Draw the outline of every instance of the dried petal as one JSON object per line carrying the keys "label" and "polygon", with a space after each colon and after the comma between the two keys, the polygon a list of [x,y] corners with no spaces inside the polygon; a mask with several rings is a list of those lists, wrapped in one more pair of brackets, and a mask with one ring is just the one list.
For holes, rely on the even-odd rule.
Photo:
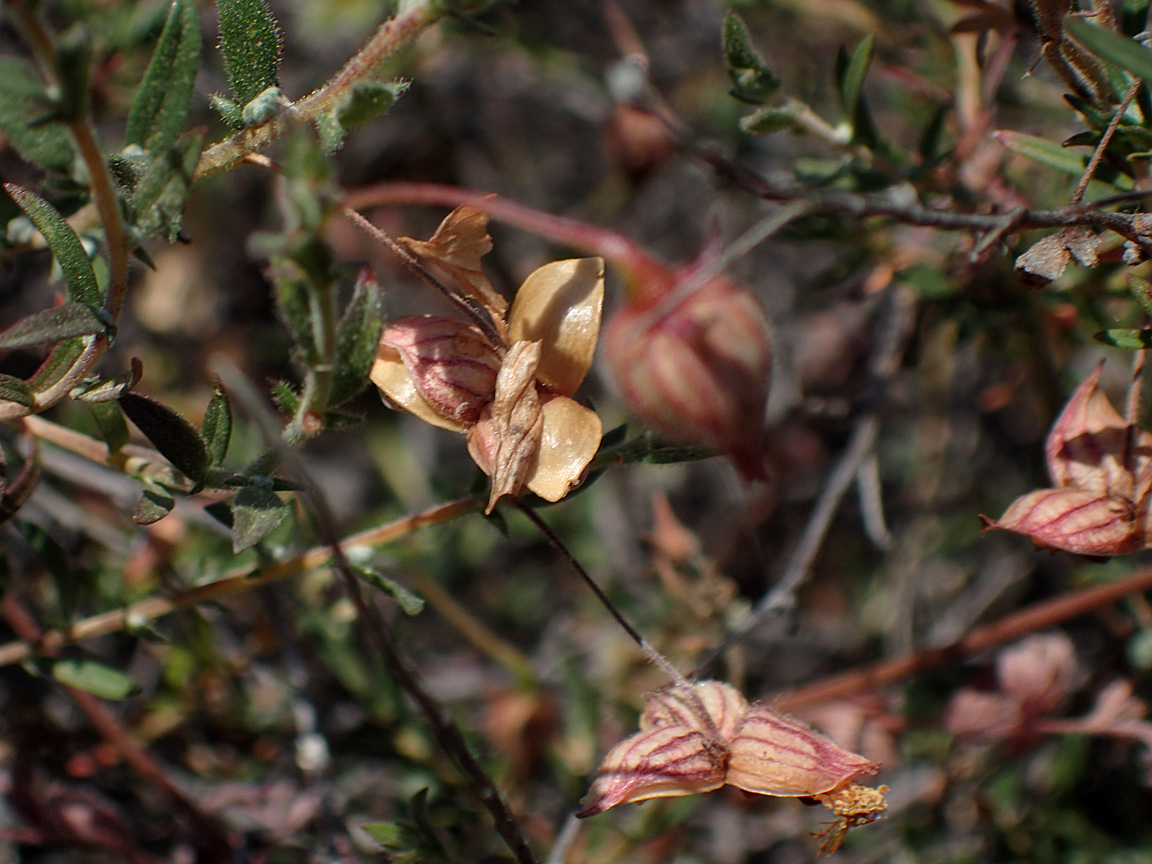
{"label": "dried petal", "polygon": [[1107,556],[1130,554],[1141,546],[1142,539],[1134,521],[1134,507],[1127,501],[1077,489],[1046,489],[1032,492],[1016,500],[998,521],[981,517],[986,529],[1003,529],[1028,536],[1039,545],[1086,555]]}
{"label": "dried petal", "polygon": [[492,487],[486,512],[491,512],[500,497],[518,494],[535,468],[543,431],[543,414],[536,386],[536,372],[540,355],[540,344],[536,342],[517,342],[508,350],[496,380],[495,399],[485,407],[469,436],[469,452],[477,463],[492,479]]}
{"label": "dried petal", "polygon": [[438,316],[420,316],[400,319],[388,326],[382,334],[377,358],[370,373],[371,380],[391,402],[433,424],[456,432],[465,432],[476,422],[482,410],[494,397],[500,362],[493,348],[477,329],[452,319]]}
{"label": "dried petal", "polygon": [[1076,655],[1071,641],[1065,634],[1059,633],[1032,635],[1018,644],[1000,652],[997,658],[997,675],[1002,691],[1019,702],[1023,711],[1032,716],[1046,714],[1057,707],[1070,689],[1076,670]]}
{"label": "dried petal", "polygon": [[583,818],[595,815],[619,804],[647,800],[652,798],[681,796],[708,792],[720,788],[725,782],[725,754],[722,746],[710,741],[702,733],[675,726],[665,726],[635,735],[614,747],[606,756],[589,793],[582,801],[583,808],[576,816]]}
{"label": "dried petal", "polygon": [[508,337],[510,341],[538,341],[543,344],[537,376],[541,384],[559,394],[569,396],[577,389],[591,366],[599,332],[604,290],[604,262],[599,257],[556,261],[539,268],[527,277],[517,293],[508,316]]}
{"label": "dried petal", "polygon": [[498,329],[502,329],[507,302],[491,285],[481,268],[481,257],[492,249],[492,241],[487,231],[490,218],[488,212],[463,204],[447,215],[429,240],[421,241],[406,237],[398,238],[398,242],[419,257],[438,267],[455,280],[466,295],[478,301],[488,309]]}
{"label": "dried petal", "polygon": [[557,501],[581,484],[586,467],[598,451],[602,435],[602,423],[595,412],[564,396],[545,396],[541,397],[543,428],[535,464],[527,478],[526,485],[531,492],[548,501]]}
{"label": "dried petal", "polygon": [[749,478],[763,478],[762,435],[771,368],[771,348],[768,319],[759,303],[745,288],[717,278],[665,313],[657,309],[627,307],[617,313],[610,323],[605,338],[606,358],[621,391],[633,411],[658,431],[678,441],[717,449],[731,454],[742,472]]}
{"label": "dried petal", "polygon": [[1133,489],[1133,477],[1124,464],[1128,442],[1128,425],[1098,388],[1102,366],[1098,368],[1077,388],[1058,418],[1048,436],[1045,451],[1047,465],[1054,484],[1060,487],[1077,487],[1084,490],[1130,499]]}
{"label": "dried petal", "polygon": [[723,743],[730,742],[735,735],[749,708],[747,701],[736,689],[722,682],[708,680],[696,683],[689,692],[681,687],[673,687],[651,694],[640,719],[641,731],[674,726],[700,732]]}
{"label": "dried petal", "polygon": [[729,784],[749,792],[785,797],[818,796],[840,788],[858,776],[875,773],[880,766],[839,746],[815,732],[810,727],[761,705],[751,707],[730,746],[727,780]]}

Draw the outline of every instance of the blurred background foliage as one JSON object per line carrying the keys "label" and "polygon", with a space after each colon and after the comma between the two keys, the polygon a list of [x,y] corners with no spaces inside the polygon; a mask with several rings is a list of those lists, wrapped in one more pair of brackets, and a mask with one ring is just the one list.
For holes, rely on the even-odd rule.
{"label": "blurred background foliage", "polygon": [[[266,395],[273,381],[302,381],[267,268],[305,222],[307,191],[410,180],[453,183],[616,229],[671,263],[687,263],[738,236],[767,212],[754,193],[722,178],[660,120],[626,99],[639,67],[688,136],[765,177],[977,214],[1065,207],[1081,176],[1054,166],[1068,152],[1082,169],[1128,83],[1117,66],[1118,95],[1078,113],[1064,97],[1070,86],[1039,56],[1047,37],[1027,3],[820,0],[732,3],[771,76],[732,78],[722,47],[726,7],[711,0],[518,0],[440,22],[388,62],[387,76],[408,84],[390,111],[355,130],[330,158],[301,143],[313,165],[280,180],[245,164],[194,185],[175,242],[141,241],[153,266],[133,265],[125,313],[101,368],[110,376],[138,357],[145,373],[137,388],[200,425],[222,366]],[[1102,234],[1098,267],[1071,266],[1040,291],[1027,286],[1012,262],[1049,231],[1006,231],[982,251],[973,232],[825,212],[799,219],[737,262],[730,272],[759,296],[776,326],[767,441],[771,481],[748,485],[723,460],[613,466],[586,489],[544,512],[551,526],[649,640],[685,672],[697,666],[785,572],[827,479],[864,417],[877,420],[876,462],[862,461],[860,493],[845,495],[791,609],[767,619],[725,653],[716,674],[762,700],[861,664],[954,643],[974,628],[1049,597],[1140,573],[1141,555],[1104,561],[1035,552],[1021,536],[982,533],[977,514],[997,515],[1022,493],[1047,485],[1042,442],[1062,403],[1102,359],[1104,387],[1122,405],[1133,353],[1092,338],[1102,329],[1142,327],[1128,281],[1149,266],[1122,256],[1122,237]],[[78,683],[111,696],[122,727],[238,846],[231,860],[472,862],[509,860],[477,796],[377,658],[333,570],[320,567],[64,649],[63,658],[130,678]],[[512,512],[491,520],[471,515],[423,530],[353,561],[395,584],[374,599],[428,690],[460,725],[542,859],[555,847],[565,862],[793,862],[813,858],[822,815],[795,802],[723,792],[622,808],[561,833],[605,750],[634,731],[643,694],[666,683],[533,527]],[[959,692],[1007,693],[992,650],[841,699],[793,709],[844,745],[882,763],[891,806],[887,819],[848,835],[841,857],[858,861],[1152,862],[1152,796],[1140,697],[1151,697],[1152,608],[1139,592],[1048,633],[1062,647],[1024,661],[1059,692],[1038,726],[955,721]],[[204,510],[224,495],[177,496],[173,513],[145,529],[133,523],[140,481],[45,442],[40,483],[3,531],[5,587],[48,629],[294,554],[323,541],[304,505],[285,495],[284,519],[255,546],[236,555],[228,530]],[[43,659],[0,667],[0,861],[214,860],[194,821],[132,767],[58,684],[67,674]],[[315,436],[300,451],[342,537],[483,488],[459,438],[385,408],[372,388],[341,407],[364,421]],[[51,33],[79,22],[91,38],[91,114],[107,152],[124,146],[125,121],[169,10],[165,1],[42,3]],[[318,88],[380,23],[380,2],[271,2],[283,42],[278,85],[292,99]],[[441,308],[396,259],[346,221],[320,223],[340,304],[347,303],[357,264],[373,269],[389,318]],[[1,202],[7,247],[0,262],[0,327],[52,305],[60,287],[48,255],[26,249],[15,204]],[[197,3],[203,51],[187,124],[215,143],[232,133],[208,99],[230,89],[218,51],[215,4]],[[69,216],[83,205],[83,173],[63,159],[45,169],[23,160],[10,137],[0,148],[2,178],[36,190]],[[1085,200],[1144,187],[1152,119],[1133,112]],[[496,222],[486,272],[505,294],[563,248]],[[251,465],[269,446],[261,406],[234,398],[229,466]],[[370,214],[392,236],[428,237],[444,214],[435,207],[388,208]],[[1091,716],[1108,684],[1129,683],[1124,733],[1056,723]],[[632,420],[599,369],[581,390],[611,428]],[[86,405],[66,400],[47,416],[94,437],[102,433]],[[42,356],[23,348],[0,356],[5,375],[30,376]],[[1126,0],[1115,11],[1129,36],[1144,30],[1148,3]],[[9,19],[0,24],[2,58],[29,58],[27,43]],[[4,427],[10,471],[26,458],[15,427]],[[1028,140],[994,132],[1029,135],[1051,146],[1028,158]],[[895,361],[879,375],[871,359],[888,351]],[[288,165],[294,140],[268,151]],[[608,312],[621,301],[610,274]]]}

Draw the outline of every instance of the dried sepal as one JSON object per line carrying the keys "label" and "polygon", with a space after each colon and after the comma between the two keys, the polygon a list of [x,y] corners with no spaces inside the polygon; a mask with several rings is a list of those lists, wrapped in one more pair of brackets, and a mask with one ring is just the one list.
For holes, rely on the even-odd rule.
{"label": "dried sepal", "polygon": [[566,396],[573,394],[590,370],[599,333],[604,292],[604,262],[599,257],[556,261],[540,267],[527,277],[514,298],[508,317],[508,337],[510,341],[539,341],[542,345],[538,376],[540,383],[554,392]]}
{"label": "dried sepal", "polygon": [[[1102,366],[1098,368],[1077,388],[1056,421],[1046,441],[1045,456],[1050,475],[1056,487],[1074,487],[1103,494],[1130,497],[1132,493],[1133,479],[1125,464],[1130,428],[1098,386]],[[1141,430],[1139,434],[1146,439],[1151,436]]]}
{"label": "dried sepal", "polygon": [[540,356],[540,342],[515,342],[507,353],[497,377],[494,400],[484,408],[469,435],[469,450],[477,464],[493,479],[486,512],[490,512],[502,496],[519,494],[534,469],[543,433],[543,414],[536,386],[536,373]]}
{"label": "dried sepal", "polygon": [[1015,268],[1025,274],[1034,277],[1041,282],[1053,281],[1061,276],[1072,259],[1087,267],[1095,267],[1098,262],[1097,250],[1101,242],[1100,237],[1081,226],[1071,226],[1041,239],[1016,259]]}
{"label": "dried sepal", "polygon": [[502,330],[507,301],[493,289],[481,267],[481,258],[492,249],[492,240],[486,229],[490,218],[488,212],[463,204],[447,215],[429,240],[421,241],[406,237],[398,238],[398,242],[426,262],[432,264],[452,278],[466,295],[481,303],[489,311],[498,330]]}
{"label": "dried sepal", "polygon": [[581,484],[586,469],[599,448],[602,436],[602,423],[595,412],[564,396],[545,396],[541,397],[543,425],[535,466],[527,478],[526,485],[531,492],[550,502],[558,501]]}
{"label": "dried sepal", "polygon": [[1025,535],[1041,546],[1085,555],[1110,556],[1130,554],[1141,547],[1143,533],[1137,530],[1134,509],[1128,501],[1089,491],[1074,489],[1047,489],[1032,492],[1016,500],[998,521],[982,517],[985,529],[1002,529]]}
{"label": "dried sepal", "polygon": [[587,818],[622,803],[711,791],[727,783],[748,792],[783,797],[816,798],[837,815],[822,851],[836,851],[847,829],[873,821],[885,810],[884,787],[869,789],[853,783],[857,777],[877,772],[879,765],[843,749],[805,725],[761,705],[749,705],[737,691],[721,682],[705,681],[686,687],[674,686],[650,695],[640,721],[641,732],[609,750],[578,816]]}
{"label": "dried sepal", "polygon": [[399,319],[386,327],[381,337],[377,358],[370,372],[371,380],[391,402],[433,424],[457,432],[465,432],[476,422],[485,406],[493,400],[500,363],[497,353],[477,329],[450,318],[439,316],[418,316]]}
{"label": "dried sepal", "polygon": [[879,769],[879,765],[845,750],[802,723],[779,714],[764,706],[755,706],[750,709],[731,743],[727,783],[748,792],[783,797],[813,797],[833,791],[859,776],[873,774]]}

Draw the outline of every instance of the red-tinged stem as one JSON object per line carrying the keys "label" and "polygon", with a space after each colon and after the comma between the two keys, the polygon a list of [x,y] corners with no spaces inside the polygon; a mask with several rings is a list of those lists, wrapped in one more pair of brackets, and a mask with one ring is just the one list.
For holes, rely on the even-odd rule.
{"label": "red-tinged stem", "polygon": [[665,296],[675,281],[672,271],[628,238],[614,231],[573,219],[554,215],[513,201],[477,191],[442,184],[398,182],[362,188],[348,193],[342,204],[357,211],[379,206],[414,204],[449,206],[471,205],[484,210],[496,219],[558,243],[601,256],[624,271],[628,279],[626,289],[632,299],[646,306]]}

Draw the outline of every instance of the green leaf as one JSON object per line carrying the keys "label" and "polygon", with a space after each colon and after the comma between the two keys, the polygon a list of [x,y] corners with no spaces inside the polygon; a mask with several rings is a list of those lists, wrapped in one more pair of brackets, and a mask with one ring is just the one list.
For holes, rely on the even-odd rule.
{"label": "green leaf", "polygon": [[359,272],[352,298],[339,323],[333,362],[333,377],[328,405],[334,407],[343,404],[363,390],[368,382],[368,373],[377,355],[379,338],[384,322],[383,293],[368,267]]}
{"label": "green leaf", "polygon": [[[1001,144],[1011,151],[1048,167],[1076,176],[1082,176],[1088,160],[1081,154],[1064,149],[1061,145],[1046,139],[1024,133],[1008,131],[999,131],[994,134]],[[1130,189],[1132,184],[1130,178],[1119,175],[1116,184],[1121,188]]]}
{"label": "green leaf", "polygon": [[149,485],[143,491],[132,518],[136,524],[144,526],[154,524],[169,514],[175,506],[175,500],[168,492],[161,487]]}
{"label": "green leaf", "polygon": [[1134,329],[1118,328],[1105,330],[1094,334],[1095,338],[1102,343],[1123,349],[1138,350],[1152,347],[1152,329]]}
{"label": "green leaf", "polygon": [[382,822],[366,823],[361,825],[363,830],[379,843],[387,848],[397,849],[403,846],[407,831],[395,822]]}
{"label": "green leaf", "polygon": [[247,104],[268,88],[278,86],[277,71],[280,53],[280,40],[278,28],[263,0],[217,0],[222,50],[232,89],[241,107]]}
{"label": "green leaf", "polygon": [[214,467],[223,464],[229,444],[232,428],[232,413],[228,396],[218,382],[201,423],[200,435],[204,442],[209,465]]}
{"label": "green leaf", "polygon": [[870,34],[857,45],[849,57],[842,49],[838,62],[837,80],[843,108],[848,117],[855,120],[867,71],[872,59],[874,48],[874,36]]}
{"label": "green leaf", "polygon": [[208,457],[204,442],[195,428],[177,412],[155,400],[137,393],[131,392],[123,395],[118,401],[125,414],[169,462],[194,482],[201,482],[208,464]]}
{"label": "green leaf", "polygon": [[0,374],[0,401],[12,402],[31,409],[35,404],[34,391],[30,384],[25,380],[5,374]]}
{"label": "green leaf", "polygon": [[63,659],[52,663],[51,676],[61,683],[90,693],[104,699],[115,700],[123,699],[138,691],[138,687],[132,678],[120,671],[95,661]]}
{"label": "green leaf", "polygon": [[9,182],[5,187],[6,191],[29,217],[43,236],[60,266],[68,286],[70,299],[96,307],[101,303],[101,295],[91,260],[73,229],[53,207],[34,193]]}
{"label": "green leaf", "polygon": [[71,168],[74,156],[73,142],[65,127],[60,123],[46,94],[41,76],[30,62],[11,57],[0,57],[0,123],[0,130],[22,159],[44,170],[65,173]]}
{"label": "green leaf", "polygon": [[270,273],[275,291],[276,309],[282,322],[290,332],[303,362],[307,365],[314,365],[319,362],[313,329],[311,305],[312,288],[302,268],[292,259],[281,256],[273,260]]}
{"label": "green leaf", "polygon": [[233,101],[216,93],[211,98],[211,106],[219,113],[226,124],[235,129],[243,129],[243,113],[242,108]]}
{"label": "green leaf", "polygon": [[44,390],[51,386],[61,379],[71,368],[84,351],[84,340],[80,338],[71,338],[58,343],[53,346],[49,355],[36,372],[29,380],[30,385],[36,390]]}
{"label": "green leaf", "polygon": [[132,390],[142,377],[142,362],[134,356],[131,360],[130,370],[109,378],[93,378],[86,381],[80,386],[71,391],[70,397],[86,403],[100,403],[113,402],[120,398],[125,392]]}
{"label": "green leaf", "polygon": [[174,0],[147,71],[133,101],[127,124],[126,142],[140,146],[154,154],[167,150],[183,132],[191,102],[200,56],[201,33],[194,0]]}
{"label": "green leaf", "polygon": [[192,178],[204,144],[204,133],[197,131],[182,138],[154,159],[135,187],[131,200],[139,230],[146,236],[164,234],[170,242],[174,242],[180,230],[183,212]]}
{"label": "green leaf", "polygon": [[105,315],[101,311],[82,303],[67,303],[27,316],[0,334],[0,349],[11,349],[59,342],[75,337],[107,333],[109,329]]}
{"label": "green leaf", "polygon": [[741,119],[740,125],[743,130],[751,134],[769,134],[792,126],[795,120],[802,112],[804,106],[800,103],[793,100],[781,105],[761,107],[751,114]]}
{"label": "green leaf", "polygon": [[745,101],[761,102],[772,95],[779,88],[779,82],[754,47],[748,29],[742,18],[730,10],[726,15],[722,30],[722,47],[727,62],[729,75],[733,85],[732,95]]}
{"label": "green leaf", "polygon": [[299,409],[300,401],[300,396],[297,390],[289,383],[283,380],[278,380],[272,386],[272,398],[278,409],[282,414],[294,416]]}
{"label": "green leaf", "polygon": [[326,152],[332,152],[340,147],[347,132],[365,123],[391,108],[395,101],[408,87],[408,82],[401,81],[385,82],[364,81],[358,83],[342,95],[332,107],[317,118],[317,127],[320,133],[322,146]]}
{"label": "green leaf", "polygon": [[1076,41],[1101,58],[1113,63],[1136,77],[1152,82],[1152,50],[1111,30],[1091,24],[1086,19],[1069,16],[1064,23],[1064,28]]}
{"label": "green leaf", "polygon": [[1128,287],[1133,296],[1140,304],[1146,314],[1152,315],[1152,283],[1145,279],[1134,276],[1128,276]]}
{"label": "green leaf", "polygon": [[393,598],[405,613],[409,616],[418,615],[423,609],[426,602],[423,598],[391,579],[369,568],[357,567],[356,572],[364,581]]}
{"label": "green leaf", "polygon": [[114,402],[99,402],[87,404],[96,422],[101,437],[107,445],[110,453],[115,453],[122,449],[129,441],[129,432],[121,408]]}
{"label": "green leaf", "polygon": [[233,526],[233,553],[238,553],[247,549],[259,542],[279,525],[288,514],[288,508],[272,490],[258,486],[246,486],[239,491],[232,502]]}

